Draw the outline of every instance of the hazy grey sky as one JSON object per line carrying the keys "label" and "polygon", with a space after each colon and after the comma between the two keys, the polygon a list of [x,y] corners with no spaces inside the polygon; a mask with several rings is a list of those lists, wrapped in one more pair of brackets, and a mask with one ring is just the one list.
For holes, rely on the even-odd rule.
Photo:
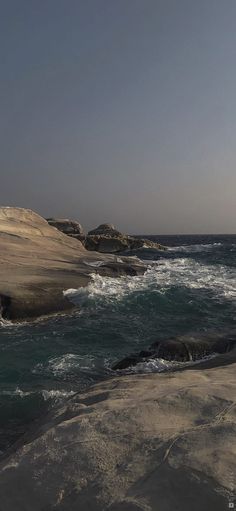
{"label": "hazy grey sky", "polygon": [[108,220],[127,232],[145,233],[236,233],[236,0],[0,0],[1,111],[0,124],[0,204],[30,207],[45,216],[75,217],[87,228]]}

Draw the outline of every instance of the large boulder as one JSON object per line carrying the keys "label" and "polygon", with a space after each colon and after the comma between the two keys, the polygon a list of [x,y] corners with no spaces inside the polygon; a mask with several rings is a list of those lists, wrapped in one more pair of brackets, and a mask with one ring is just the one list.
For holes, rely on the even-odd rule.
{"label": "large boulder", "polygon": [[84,238],[84,232],[83,228],[79,222],[77,221],[67,219],[49,218],[48,217],[47,221],[52,227],[56,228],[60,231],[69,236],[76,237],[80,238],[80,237]]}

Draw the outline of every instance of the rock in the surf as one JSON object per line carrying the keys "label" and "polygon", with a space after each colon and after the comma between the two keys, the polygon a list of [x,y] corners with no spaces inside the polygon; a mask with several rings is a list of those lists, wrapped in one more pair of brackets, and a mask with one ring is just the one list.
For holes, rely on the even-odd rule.
{"label": "rock in the surf", "polygon": [[[87,251],[79,240],[72,236],[67,236],[60,230],[53,227],[43,218],[33,211],[24,208],[0,207],[0,252],[1,256],[0,273],[0,314],[5,319],[16,320],[32,318],[72,308],[73,304],[63,295],[63,291],[70,288],[75,288],[86,286],[90,280],[92,272],[110,276],[143,274],[147,267],[138,258],[119,257],[107,254],[102,254]],[[81,232],[79,226],[73,227],[68,220],[68,231],[75,227]]]}
{"label": "rock in the surf", "polygon": [[128,356],[114,365],[112,370],[121,370],[155,359],[163,359],[169,361],[186,362],[204,359],[206,357],[215,354],[221,354],[226,353],[231,350],[236,346],[236,339],[228,338],[219,338],[213,339],[204,337],[194,338],[186,336],[185,337],[154,342],[148,350],[139,352],[139,353]]}
{"label": "rock in the surf", "polygon": [[157,250],[165,250],[166,247],[163,246],[158,243],[153,242],[147,239],[143,239],[128,235],[122,233],[115,228],[113,224],[100,224],[96,229],[90,231],[86,237],[84,242],[86,250],[95,250],[104,253],[116,253],[123,252],[127,250],[136,250],[142,248],[153,248]]}
{"label": "rock in the surf", "polygon": [[92,230],[88,232],[89,237],[90,236],[94,236],[94,235],[98,236],[102,235],[105,236],[109,236],[113,237],[122,236],[122,233],[116,229],[114,225],[110,223],[103,223],[105,224],[100,224],[99,226]]}
{"label": "rock in the surf", "polygon": [[76,239],[80,240],[88,251],[95,251],[103,253],[118,253],[135,250],[142,248],[152,248],[158,250],[164,250],[167,248],[157,243],[153,242],[147,239],[142,239],[137,237],[124,234],[117,230],[113,224],[107,223],[102,224],[93,230],[89,231],[87,235],[84,234],[84,230],[79,222],[73,220],[65,219],[49,218],[47,220],[49,224],[65,234]]}

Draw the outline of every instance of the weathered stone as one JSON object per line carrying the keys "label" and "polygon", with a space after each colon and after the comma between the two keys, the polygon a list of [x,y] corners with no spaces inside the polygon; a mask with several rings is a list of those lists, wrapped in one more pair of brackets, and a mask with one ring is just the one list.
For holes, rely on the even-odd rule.
{"label": "weathered stone", "polygon": [[0,312],[3,317],[13,320],[23,320],[72,308],[73,304],[63,295],[63,291],[69,288],[86,286],[91,278],[91,273],[97,272],[103,275],[116,276],[128,274],[134,275],[141,274],[145,271],[146,267],[141,261],[123,257],[118,260],[116,256],[87,251],[78,239],[73,236],[68,236],[49,225],[47,221],[32,211],[21,208],[2,208],[0,210],[0,252],[1,256],[0,273]]}
{"label": "weathered stone", "polygon": [[92,235],[94,236],[88,236],[86,237],[84,245],[87,250],[95,250],[104,253],[117,253],[125,251],[129,247],[128,242],[126,238],[122,236],[116,237],[100,236],[96,236]]}
{"label": "weathered stone", "polygon": [[105,224],[101,224],[96,228],[88,232],[88,235],[91,236],[95,235],[97,236],[101,235],[108,236],[119,236],[123,234],[115,228],[113,224],[107,223],[103,223]]}
{"label": "weathered stone", "polygon": [[51,226],[56,228],[63,233],[73,237],[78,236],[84,235],[84,231],[80,223],[77,221],[67,219],[49,218],[48,217],[47,221]]}
{"label": "weathered stone", "polygon": [[222,356],[227,364],[222,367],[186,370],[170,373],[120,376],[98,384],[76,395],[51,411],[31,427],[31,431],[18,441],[0,462],[0,490],[2,511],[112,511],[221,511],[229,509],[229,503],[234,501],[236,481],[235,357],[232,352]]}
{"label": "weathered stone", "polygon": [[152,248],[158,250],[165,250],[166,248],[159,244],[151,241],[147,239],[142,239],[134,237],[129,235],[123,234],[117,230],[115,228],[112,224],[101,224],[100,226],[93,230],[89,232],[84,241],[84,245],[87,250],[95,250],[104,253],[116,253],[135,250],[142,248]]}
{"label": "weathered stone", "polygon": [[135,250],[142,248],[151,248],[165,251],[166,247],[146,239],[137,238],[129,235],[123,234],[115,228],[113,224],[108,223],[99,225],[96,229],[92,230],[85,236],[82,226],[78,222],[66,219],[49,218],[47,220],[49,224],[65,234],[80,241],[88,251],[97,251],[103,253],[117,253]]}

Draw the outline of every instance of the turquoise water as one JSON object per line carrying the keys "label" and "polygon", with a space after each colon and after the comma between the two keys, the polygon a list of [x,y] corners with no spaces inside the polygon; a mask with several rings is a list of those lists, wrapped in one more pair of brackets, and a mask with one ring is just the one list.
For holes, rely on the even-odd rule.
{"label": "turquoise water", "polygon": [[[74,393],[95,382],[112,375],[111,367],[114,362],[134,351],[147,347],[152,341],[182,334],[221,331],[229,331],[236,327],[236,236],[194,236],[166,237],[158,236],[157,240],[171,246],[167,253],[147,249],[138,251],[136,255],[148,263],[148,270],[143,277],[123,277],[119,279],[103,278],[96,275],[87,289],[69,290],[68,295],[79,307],[69,315],[54,317],[46,321],[38,321],[30,324],[16,325],[7,324],[0,326],[0,421],[0,448],[2,452],[17,439],[28,427],[33,420]],[[164,362],[157,360],[153,369],[159,371],[167,368]]]}

